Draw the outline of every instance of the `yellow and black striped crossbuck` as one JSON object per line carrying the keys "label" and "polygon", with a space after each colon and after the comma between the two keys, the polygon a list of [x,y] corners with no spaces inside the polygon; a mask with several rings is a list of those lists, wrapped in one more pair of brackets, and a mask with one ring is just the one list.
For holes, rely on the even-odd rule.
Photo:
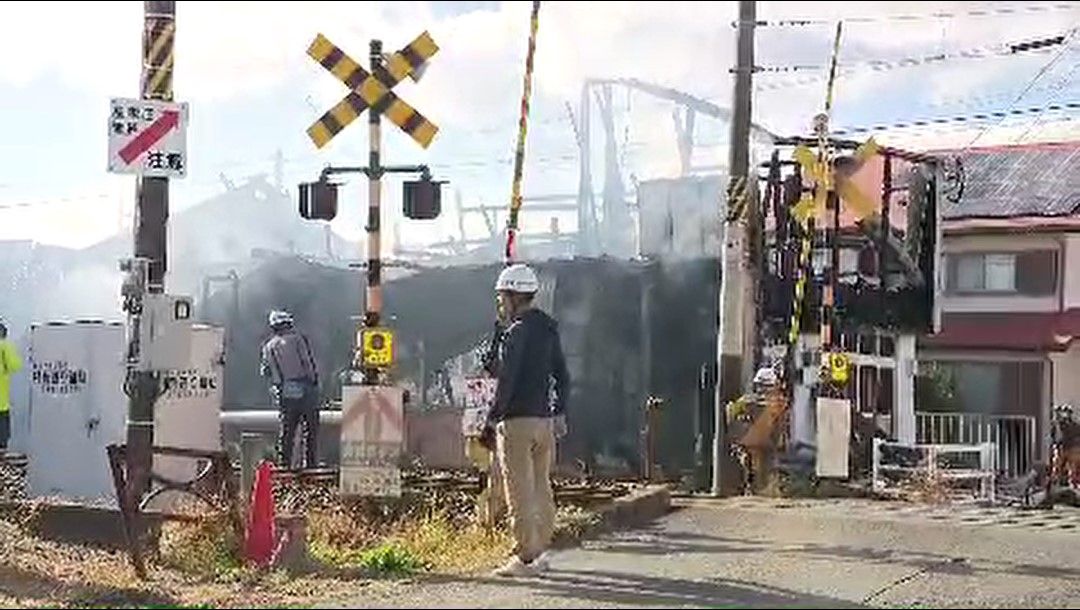
{"label": "yellow and black striped crossbuck", "polygon": [[428,33],[424,32],[403,49],[390,56],[383,65],[375,66],[371,74],[320,33],[308,48],[308,54],[351,89],[350,93],[307,129],[307,133],[317,148],[321,148],[366,110],[382,113],[423,147],[427,149],[439,128],[390,90],[406,77],[410,76],[438,51],[438,47]]}

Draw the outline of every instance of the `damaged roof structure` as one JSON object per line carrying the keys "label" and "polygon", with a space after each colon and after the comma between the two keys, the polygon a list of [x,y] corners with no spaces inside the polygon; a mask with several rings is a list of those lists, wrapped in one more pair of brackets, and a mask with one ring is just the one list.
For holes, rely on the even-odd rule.
{"label": "damaged roof structure", "polygon": [[[701,389],[702,371],[709,371],[715,358],[715,333],[706,331],[715,325],[717,296],[715,259],[666,262],[601,258],[533,262],[543,281],[553,286],[547,305],[558,320],[572,380],[570,405],[571,435],[560,459],[580,461],[590,468],[612,467],[616,472],[640,472],[642,412],[648,396],[662,397],[667,405],[659,434],[665,471],[678,472],[694,467],[695,435],[712,430],[706,414],[711,412],[711,391]],[[267,336],[265,312],[276,306],[290,308],[300,329],[308,334],[317,357],[326,400],[338,396],[337,374],[348,367],[362,296],[362,273],[286,256],[270,259],[241,277],[238,308],[228,291],[216,292],[205,310],[207,321],[227,327],[228,347],[226,358],[225,409],[269,408],[267,386],[258,374],[259,348]],[[395,375],[400,381],[437,370],[445,361],[474,349],[491,335],[495,318],[493,286],[501,264],[422,269],[393,278],[384,283],[384,318],[395,329],[398,356]]]}

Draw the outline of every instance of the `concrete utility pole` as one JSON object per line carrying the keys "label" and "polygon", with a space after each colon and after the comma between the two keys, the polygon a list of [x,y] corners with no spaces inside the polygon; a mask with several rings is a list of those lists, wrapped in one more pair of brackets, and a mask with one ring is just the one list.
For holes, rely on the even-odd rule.
{"label": "concrete utility pole", "polygon": [[[159,393],[157,373],[135,366],[146,346],[138,346],[139,330],[143,320],[141,303],[130,312],[129,335],[132,342],[128,371],[129,389],[126,466],[129,481],[127,502],[129,507],[147,492],[151,467],[154,424],[154,405]],[[136,207],[134,223],[134,255],[137,262],[138,273],[145,279],[145,292],[158,294],[164,293],[164,280],[167,268],[166,247],[169,200],[169,179],[162,177],[139,177],[136,183]],[[175,2],[171,0],[146,0],[144,4],[144,29],[142,41],[142,57],[143,67],[140,86],[142,100],[172,101],[173,96],[173,81],[175,18]]]}
{"label": "concrete utility pole", "polygon": [[745,290],[746,228],[747,208],[755,204],[751,195],[753,188],[750,170],[751,87],[754,64],[754,31],[756,20],[756,6],[754,0],[740,0],[737,42],[737,60],[729,148],[729,183],[724,225],[724,245],[721,252],[721,274],[718,341],[718,372],[716,388],[712,491],[712,495],[721,496],[723,485],[723,465],[728,455],[726,432],[726,403],[742,394],[744,336],[744,323],[749,291]]}

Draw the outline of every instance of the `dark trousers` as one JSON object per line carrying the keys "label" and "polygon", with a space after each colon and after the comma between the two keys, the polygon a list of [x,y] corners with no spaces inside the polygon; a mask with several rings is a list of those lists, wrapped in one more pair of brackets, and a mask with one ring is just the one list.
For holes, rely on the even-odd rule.
{"label": "dark trousers", "polygon": [[5,411],[0,413],[0,453],[5,452],[10,438],[10,411]]}
{"label": "dark trousers", "polygon": [[319,429],[319,416],[318,403],[314,387],[309,387],[301,399],[278,399],[279,409],[278,465],[282,468],[291,470],[295,435],[299,428],[302,432],[305,455],[304,469],[317,467],[317,441]]}

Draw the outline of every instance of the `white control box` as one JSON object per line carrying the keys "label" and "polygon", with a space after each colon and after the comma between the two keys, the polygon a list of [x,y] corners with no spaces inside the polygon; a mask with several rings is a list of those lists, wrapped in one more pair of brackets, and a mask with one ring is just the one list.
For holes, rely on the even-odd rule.
{"label": "white control box", "polygon": [[169,370],[185,368],[191,361],[192,331],[194,306],[191,297],[161,294],[146,294],[143,303],[143,313],[140,328],[140,368],[144,370]]}

